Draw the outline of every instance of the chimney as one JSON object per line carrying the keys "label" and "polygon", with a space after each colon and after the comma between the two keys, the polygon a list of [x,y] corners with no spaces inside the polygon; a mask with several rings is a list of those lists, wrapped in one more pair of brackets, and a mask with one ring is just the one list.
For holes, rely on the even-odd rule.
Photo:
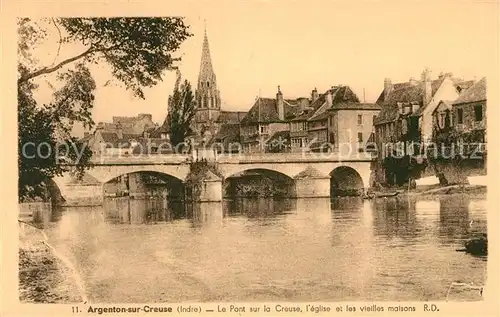
{"label": "chimney", "polygon": [[104,128],[104,124],[103,122],[99,122],[97,126],[96,125],[96,130],[103,130]]}
{"label": "chimney", "polygon": [[426,69],[422,72],[422,80],[424,87],[423,100],[423,104],[424,108],[431,100],[432,96],[432,89],[430,75],[430,70]]}
{"label": "chimney", "polygon": [[283,121],[285,119],[284,108],[284,104],[283,95],[280,89],[280,86],[278,86],[278,91],[276,95],[276,99],[277,109],[279,120]]}
{"label": "chimney", "polygon": [[319,100],[319,95],[317,90],[315,87],[312,91],[311,96],[311,101],[312,99],[311,103],[314,103],[318,98]]}
{"label": "chimney", "polygon": [[333,104],[333,99],[332,92],[334,89],[334,87],[331,87],[331,89],[327,91],[326,96],[326,100],[327,106],[328,108],[332,106]]}
{"label": "chimney", "polygon": [[418,84],[418,82],[414,77],[410,77],[409,82],[411,86],[414,86]]}
{"label": "chimney", "polygon": [[391,89],[392,89],[392,83],[390,78],[385,78],[384,81],[384,100],[387,99]]}
{"label": "chimney", "polygon": [[116,126],[116,131],[118,138],[118,139],[122,139],[123,138],[123,134],[122,127],[119,121]]}

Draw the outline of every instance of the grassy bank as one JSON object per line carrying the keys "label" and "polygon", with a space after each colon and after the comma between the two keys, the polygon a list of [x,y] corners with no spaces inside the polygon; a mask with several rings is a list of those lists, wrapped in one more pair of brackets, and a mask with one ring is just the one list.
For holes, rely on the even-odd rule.
{"label": "grassy bank", "polygon": [[40,234],[35,232],[30,234],[29,232],[20,237],[19,254],[19,301],[26,303],[74,303],[83,301],[79,289],[75,284],[71,270],[60,260],[56,257],[51,248],[46,245],[40,238]]}

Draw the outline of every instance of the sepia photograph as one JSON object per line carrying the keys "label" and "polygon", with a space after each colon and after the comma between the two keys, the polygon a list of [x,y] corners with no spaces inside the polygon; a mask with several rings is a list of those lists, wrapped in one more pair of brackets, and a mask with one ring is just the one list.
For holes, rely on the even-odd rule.
{"label": "sepia photograph", "polygon": [[[181,14],[164,8],[155,15],[69,15],[15,16],[17,45],[17,178],[18,295],[19,303],[72,304],[88,304],[151,303],[161,308],[161,303],[210,303],[273,302],[273,312],[333,312],[323,306],[291,307],[283,302],[482,302],[487,293],[488,267],[488,141],[487,112],[491,67],[486,61],[492,44],[484,34],[497,32],[491,13],[498,9],[496,2],[417,2],[327,1],[276,2],[195,3]],[[382,308],[373,305],[364,311],[413,312],[416,306],[392,304]]]}

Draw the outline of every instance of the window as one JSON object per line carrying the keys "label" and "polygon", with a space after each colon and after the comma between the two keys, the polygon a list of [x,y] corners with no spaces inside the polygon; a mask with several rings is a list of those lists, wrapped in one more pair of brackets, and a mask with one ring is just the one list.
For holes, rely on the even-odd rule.
{"label": "window", "polygon": [[372,123],[374,123],[376,120],[377,115],[373,115]]}
{"label": "window", "polygon": [[265,134],[268,133],[268,126],[266,125],[261,125],[260,128],[260,132],[261,134]]}
{"label": "window", "polygon": [[476,122],[481,121],[483,120],[483,116],[482,105],[476,105],[474,108],[475,120]]}
{"label": "window", "polygon": [[358,143],[362,143],[363,141],[363,134],[360,132],[359,131],[357,135],[358,141]]}
{"label": "window", "polygon": [[213,107],[215,106],[214,101],[214,97],[211,97],[210,100],[210,107],[214,108]]}
{"label": "window", "polygon": [[320,131],[318,134],[318,141],[322,142],[327,141],[327,134],[326,130],[324,131]]}
{"label": "window", "polygon": [[358,125],[362,125],[363,123],[363,117],[362,115],[358,115],[357,118],[357,123]]}
{"label": "window", "polygon": [[330,138],[329,142],[333,145],[335,144],[335,134],[332,132],[330,132]]}
{"label": "window", "polygon": [[445,113],[439,113],[439,117],[438,122],[439,120],[439,126],[440,128],[444,128],[445,126]]}
{"label": "window", "polygon": [[207,81],[206,85],[208,86],[206,87],[210,87],[210,85],[208,81]]}
{"label": "window", "polygon": [[457,110],[457,123],[459,124],[463,124],[463,110],[464,109],[460,108],[458,109]]}

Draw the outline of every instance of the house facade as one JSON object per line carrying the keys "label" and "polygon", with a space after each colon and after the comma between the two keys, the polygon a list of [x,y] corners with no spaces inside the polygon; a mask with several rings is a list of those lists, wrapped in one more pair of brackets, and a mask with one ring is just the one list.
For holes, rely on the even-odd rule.
{"label": "house facade", "polygon": [[296,115],[290,121],[289,127],[290,133],[290,150],[293,152],[299,152],[303,151],[308,148],[309,142],[309,138],[308,119],[313,115],[315,111],[323,105],[325,101],[325,96],[324,94],[320,96],[316,88],[314,88],[311,93],[311,97],[310,100],[304,98],[300,99],[300,109],[298,109]]}
{"label": "house facade", "polygon": [[333,146],[333,150],[343,153],[365,152],[365,148],[373,133],[373,123],[374,119],[378,114],[380,110],[380,106],[372,103],[363,103],[343,102],[335,104],[329,111],[330,115],[329,120],[329,128],[330,142]]}
{"label": "house facade", "polygon": [[425,156],[426,152],[425,145],[432,141],[436,108],[440,105],[442,111],[446,105],[440,102],[457,99],[463,91],[472,85],[473,81],[466,81],[453,77],[451,73],[441,75],[436,79],[431,79],[429,70],[424,70],[419,81],[411,77],[408,82],[393,84],[387,77],[384,81],[384,88],[376,102],[382,107],[380,113],[375,120],[375,140],[378,152],[376,168],[376,178],[378,182],[389,184],[401,184],[407,181],[411,177],[419,177],[420,171],[425,169]]}
{"label": "house facade", "polygon": [[[278,85],[278,91],[275,99],[258,97],[251,108],[242,120],[240,126],[240,135],[243,151],[247,153],[264,152],[269,151],[267,144],[272,138],[274,134],[283,131],[290,131],[290,121],[295,115],[299,107],[296,100],[288,100],[283,98],[283,94]],[[289,140],[283,140],[278,138],[278,142],[289,143]],[[285,145],[283,149],[285,152]]]}
{"label": "house facade", "polygon": [[360,103],[359,99],[349,86],[343,86],[341,85],[332,87],[323,94],[318,95],[316,89],[312,92],[310,106],[303,109],[290,121],[290,132],[292,151],[309,151],[314,152],[337,151],[357,151],[363,148],[372,133],[373,127],[373,119],[381,109],[377,104]]}
{"label": "house facade", "polygon": [[465,90],[463,94],[452,103],[452,124],[459,134],[464,135],[464,134],[473,133],[477,134],[477,138],[474,141],[486,143],[487,139],[486,130],[486,123],[487,85],[486,78],[483,78],[467,90]]}

